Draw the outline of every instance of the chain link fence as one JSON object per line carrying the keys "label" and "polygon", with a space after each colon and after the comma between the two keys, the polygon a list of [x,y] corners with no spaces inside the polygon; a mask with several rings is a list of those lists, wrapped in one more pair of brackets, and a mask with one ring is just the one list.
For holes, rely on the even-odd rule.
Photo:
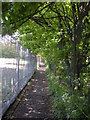
{"label": "chain link fence", "polygon": [[1,48],[0,48],[2,52],[2,56],[0,56],[0,69],[2,76],[2,88],[0,88],[2,92],[2,104],[1,104],[2,106],[0,110],[0,113],[3,114],[14,100],[15,100],[16,97],[24,87],[28,81],[34,73],[35,72],[37,68],[36,55],[32,54],[32,52],[31,52],[20,44],[19,42],[13,39],[12,38],[8,40],[8,39],[5,38],[1,41],[0,42]]}

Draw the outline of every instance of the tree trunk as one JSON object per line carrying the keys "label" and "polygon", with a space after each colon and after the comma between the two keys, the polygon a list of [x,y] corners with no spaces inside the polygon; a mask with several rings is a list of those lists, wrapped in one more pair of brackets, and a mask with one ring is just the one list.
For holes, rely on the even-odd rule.
{"label": "tree trunk", "polygon": [[77,35],[76,32],[77,34],[76,29],[76,24],[77,18],[75,14],[76,14],[76,10],[75,5],[73,2],[72,6],[73,20],[74,24],[73,22],[73,30],[74,28],[73,35],[73,48],[74,46],[73,53],[73,84],[72,82],[73,86],[72,84],[73,88],[72,86],[73,92],[75,87],[75,82],[76,68],[76,41],[77,37],[75,36]]}
{"label": "tree trunk", "polygon": [[75,84],[74,80],[75,82],[76,69],[76,37],[75,36],[76,36],[75,32],[76,28],[75,30],[75,23],[74,25],[74,46],[73,59],[73,89],[74,91]]}

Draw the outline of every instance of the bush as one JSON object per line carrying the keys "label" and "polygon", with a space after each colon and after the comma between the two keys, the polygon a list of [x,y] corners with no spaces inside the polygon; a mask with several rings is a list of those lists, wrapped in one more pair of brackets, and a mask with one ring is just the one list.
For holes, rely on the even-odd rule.
{"label": "bush", "polygon": [[74,89],[76,90],[72,93],[74,94],[71,94],[71,90],[69,86],[64,84],[60,84],[59,81],[59,77],[54,75],[53,73],[48,70],[47,71],[49,72],[47,72],[49,83],[51,98],[52,105],[54,114],[57,118],[64,119],[64,118],[67,119],[78,120],[82,120],[83,118],[83,120],[88,118],[88,109],[87,111],[88,105],[88,99],[86,98],[85,97],[83,93],[84,92],[82,92],[77,89]]}

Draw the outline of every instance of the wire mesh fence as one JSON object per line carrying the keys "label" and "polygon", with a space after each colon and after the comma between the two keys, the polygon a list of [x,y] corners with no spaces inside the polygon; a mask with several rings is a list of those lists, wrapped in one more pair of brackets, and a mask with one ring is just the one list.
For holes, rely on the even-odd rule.
{"label": "wire mesh fence", "polygon": [[0,57],[0,70],[2,75],[1,76],[2,82],[1,80],[2,87],[0,91],[2,91],[2,102],[0,102],[1,103],[0,106],[3,106],[0,109],[0,113],[3,114],[14,100],[15,100],[16,97],[20,92],[23,88],[34,73],[35,72],[37,68],[36,55],[32,54],[29,50],[24,47],[17,41],[13,39],[11,40],[7,40],[5,39],[0,42],[2,54]]}

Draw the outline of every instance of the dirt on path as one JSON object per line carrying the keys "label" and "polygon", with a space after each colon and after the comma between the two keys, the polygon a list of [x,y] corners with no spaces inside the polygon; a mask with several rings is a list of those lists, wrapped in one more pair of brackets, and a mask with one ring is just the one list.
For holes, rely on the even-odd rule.
{"label": "dirt on path", "polygon": [[44,63],[41,63],[40,68],[31,79],[27,86],[24,89],[19,96],[19,97],[15,102],[9,109],[5,115],[4,114],[3,119],[7,119],[20,118],[37,118],[45,120],[54,120],[54,116],[52,112],[52,108],[49,95],[49,86],[47,78],[45,72],[45,67]]}

